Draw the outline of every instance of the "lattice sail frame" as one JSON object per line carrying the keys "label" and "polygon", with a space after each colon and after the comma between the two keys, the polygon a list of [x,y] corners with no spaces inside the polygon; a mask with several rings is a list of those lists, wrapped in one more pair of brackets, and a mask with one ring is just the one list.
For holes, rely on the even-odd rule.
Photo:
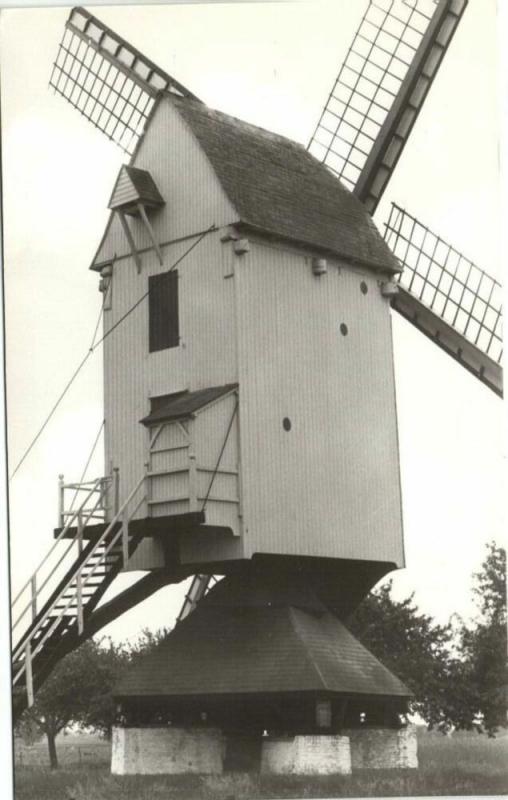
{"label": "lattice sail frame", "polygon": [[502,341],[502,285],[496,280],[398,205],[392,203],[389,219],[385,226],[385,240],[403,267],[400,279],[400,285],[496,363],[501,364],[503,348]]}
{"label": "lattice sail frame", "polygon": [[50,78],[50,86],[106,135],[127,153],[132,155],[151,118],[158,95],[166,91],[198,100],[194,95],[83,8],[77,7],[71,10]]}
{"label": "lattice sail frame", "polygon": [[432,18],[437,0],[370,0],[368,6],[330,94],[309,146],[309,151],[322,162],[352,190],[356,184],[374,144],[405,78]]}

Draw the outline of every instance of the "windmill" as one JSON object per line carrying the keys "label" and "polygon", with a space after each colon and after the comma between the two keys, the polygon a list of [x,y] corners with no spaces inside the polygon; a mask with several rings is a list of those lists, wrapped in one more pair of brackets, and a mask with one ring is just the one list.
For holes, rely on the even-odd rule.
{"label": "windmill", "polygon": [[[143,555],[138,547],[147,535],[146,526],[137,525],[138,505],[147,501],[143,494],[148,476],[157,504],[157,468],[151,463],[146,474],[125,480],[122,468],[86,488],[87,500],[74,512],[68,513],[63,499],[61,510],[62,519],[55,552],[69,540],[68,551],[77,546],[80,555],[40,606],[50,579],[39,574],[30,582],[31,596],[23,613],[33,613],[33,621],[15,650],[14,684],[23,687],[19,697],[30,702],[35,688],[64,653],[120,613],[166,583],[179,580],[193,572],[192,564],[167,570],[160,565],[172,562],[166,551],[175,546],[175,536]],[[164,243],[159,237],[158,221],[168,200],[157,181],[155,168],[133,167],[142,133],[153,130],[163,98],[170,94],[185,116],[185,103],[194,110],[195,96],[83,9],[71,12],[51,82],[53,88],[135,159],[121,171],[109,202],[112,213],[109,231],[131,258],[138,276],[145,270],[148,251],[162,267]],[[401,261],[405,251],[414,258],[406,264],[415,275],[397,294],[392,280],[383,281],[383,297],[391,297],[392,305],[493,389],[500,392],[499,345],[500,306],[496,298],[496,285],[469,263],[463,277],[464,259],[454,263],[455,253],[450,247],[443,259],[441,242],[428,231],[422,240],[419,223],[397,208],[388,224],[388,239]],[[226,435],[207,466],[211,480],[201,498],[196,487],[193,508],[186,509],[185,525],[202,526],[205,522],[199,502],[213,498],[212,490],[222,480],[229,504],[236,503],[235,464],[225,464],[237,421],[237,385],[227,382],[207,387],[209,393],[184,397],[156,388],[142,423],[150,433],[150,457],[162,459],[161,450],[191,449],[180,408],[210,435],[216,426],[225,425]],[[419,107],[413,108],[414,88],[423,81],[424,87],[418,98],[421,104],[463,8],[455,9],[448,3],[440,3],[412,46],[412,60],[405,75],[397,74],[392,106],[385,108],[386,119],[376,119],[375,158],[365,152],[364,178],[354,183],[355,192],[372,212],[379,195],[380,175],[384,187],[405,139],[398,137],[398,126],[409,110],[411,121],[402,129],[406,138]],[[383,52],[383,32],[396,50],[414,35],[421,5],[371,3],[347,59],[353,58],[374,12],[382,12],[373,36]],[[135,586],[109,605],[98,606],[102,596],[120,570],[137,557],[151,572]],[[339,171],[332,159],[337,143],[343,140],[343,131],[326,123],[339,99],[332,93],[310,148],[325,147],[324,163]],[[107,233],[93,265],[100,272],[106,310],[114,300],[116,259],[108,251]],[[182,620],[205,594],[211,569],[196,576],[181,614]],[[220,234],[238,259],[249,253],[249,237],[231,229]],[[156,325],[150,327],[154,358],[179,336],[174,330],[163,333],[168,337],[159,348],[161,332]],[[349,170],[358,165],[358,150],[350,140],[341,177],[351,182]],[[356,115],[355,143],[359,143],[373,121],[366,113],[362,122]],[[372,42],[359,74],[368,81],[376,49]],[[175,273],[171,279],[161,282],[153,296],[174,296]],[[356,586],[359,597],[365,593],[381,574],[374,571]],[[222,520],[207,513],[208,533],[219,537]],[[186,242],[189,248],[215,232],[210,219],[196,239]],[[185,121],[199,135],[199,112],[188,112]],[[320,258],[312,266],[315,276],[327,274],[326,259]],[[347,121],[359,111],[351,103],[338,117]],[[289,435],[292,422],[290,417],[283,417],[283,430]],[[196,480],[193,456],[188,469],[189,481]],[[181,514],[179,519],[172,533],[183,536]],[[398,24],[400,33],[395,38],[388,26]],[[156,515],[152,524],[154,538],[158,536]],[[62,486],[62,496],[78,488]],[[405,25],[396,16],[406,9]],[[357,602],[348,586],[350,604]],[[429,287],[435,296],[426,303]],[[370,110],[376,107],[375,99],[369,98]],[[186,248],[175,257],[175,262],[186,254]],[[433,273],[438,266],[444,267],[436,278]],[[467,314],[461,323],[457,309]],[[166,548],[164,562],[156,562]],[[170,433],[163,427],[175,423]],[[339,76],[338,89],[346,84]],[[372,286],[366,283],[367,293],[372,294]],[[340,334],[348,336],[347,324]]]}

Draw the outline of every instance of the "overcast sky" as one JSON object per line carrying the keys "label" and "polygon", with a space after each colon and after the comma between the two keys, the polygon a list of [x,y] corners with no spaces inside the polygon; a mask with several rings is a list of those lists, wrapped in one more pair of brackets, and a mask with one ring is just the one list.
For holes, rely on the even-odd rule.
{"label": "overcast sky", "polygon": [[[10,470],[14,468],[90,343],[101,301],[96,274],[87,271],[106,222],[108,198],[123,157],[122,152],[46,86],[69,9],[4,10],[0,18],[8,423]],[[394,314],[394,342],[407,568],[394,575],[396,591],[403,596],[414,590],[422,610],[446,620],[452,613],[470,614],[470,573],[479,566],[486,540],[503,538],[503,405],[497,397],[398,316]],[[322,2],[105,7],[95,11],[103,21],[212,106],[307,144],[366,4],[357,0]],[[496,68],[496,21],[494,0],[471,1],[375,219],[381,229],[392,201],[399,203],[492,274],[503,278],[499,254],[498,119]],[[14,588],[29,575],[51,543],[57,512],[57,476],[78,479],[102,418],[101,353],[91,359],[10,486],[11,544]],[[182,587],[169,587],[104,630],[116,638],[134,637],[144,626],[171,625],[182,599]],[[96,458],[91,475],[103,474],[102,458]]]}

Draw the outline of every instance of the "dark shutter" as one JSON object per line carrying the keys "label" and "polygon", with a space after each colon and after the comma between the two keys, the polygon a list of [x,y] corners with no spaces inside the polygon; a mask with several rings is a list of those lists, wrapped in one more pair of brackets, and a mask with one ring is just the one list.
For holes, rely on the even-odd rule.
{"label": "dark shutter", "polygon": [[178,271],[171,271],[149,277],[149,351],[152,352],[178,346],[179,342],[178,297]]}

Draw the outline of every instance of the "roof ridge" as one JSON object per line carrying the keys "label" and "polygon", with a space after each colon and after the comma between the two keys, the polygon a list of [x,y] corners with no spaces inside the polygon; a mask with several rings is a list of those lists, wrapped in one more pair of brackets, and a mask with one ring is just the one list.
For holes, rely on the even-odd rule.
{"label": "roof ridge", "polygon": [[239,221],[279,236],[333,253],[348,262],[353,261],[373,270],[391,273],[400,272],[400,266],[364,206],[325,165],[308,152],[303,144],[185,98],[170,97],[169,101],[193,134],[215,173],[229,201],[239,216]]}
{"label": "roof ridge", "polygon": [[214,122],[218,122],[222,119],[237,126],[240,129],[244,128],[250,132],[262,133],[266,139],[289,145],[306,154],[315,160],[317,160],[307,149],[304,144],[288,137],[229,114],[219,109],[213,108],[191,98],[172,95],[168,99],[178,105],[185,105],[193,107],[197,112],[207,116]]}
{"label": "roof ridge", "polygon": [[300,629],[299,622],[295,612],[306,613],[303,610],[294,608],[293,606],[289,606],[289,613],[291,618],[292,626],[296,636],[303,646],[306,657],[309,663],[316,673],[323,686],[324,689],[328,690],[329,688],[328,684],[324,677],[322,672],[313,655],[306,641],[303,633]]}

